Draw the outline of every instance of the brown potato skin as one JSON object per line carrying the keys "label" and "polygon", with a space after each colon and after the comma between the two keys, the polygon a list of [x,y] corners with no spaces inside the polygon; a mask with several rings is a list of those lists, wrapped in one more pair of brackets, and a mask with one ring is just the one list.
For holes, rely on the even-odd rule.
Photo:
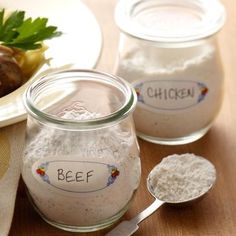
{"label": "brown potato skin", "polygon": [[15,60],[10,55],[6,55],[2,54],[4,55],[0,55],[0,97],[2,97],[8,94],[16,89],[22,85],[24,80],[24,77],[21,69]]}

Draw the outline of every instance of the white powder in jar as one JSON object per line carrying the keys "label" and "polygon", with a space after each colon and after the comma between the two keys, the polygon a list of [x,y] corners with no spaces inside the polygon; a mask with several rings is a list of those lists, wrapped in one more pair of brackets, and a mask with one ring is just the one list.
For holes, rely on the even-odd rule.
{"label": "white powder in jar", "polygon": [[[136,127],[139,133],[154,137],[171,139],[188,136],[204,128],[209,128],[219,111],[222,103],[223,91],[223,71],[217,47],[217,45],[211,43],[187,48],[163,48],[137,43],[137,45],[130,49],[120,56],[118,65],[114,72],[121,77],[132,83],[135,88],[139,90],[139,86],[142,85],[141,95],[134,116]],[[204,85],[207,89],[207,93],[200,101],[198,92],[202,89],[197,87],[198,83]],[[194,94],[191,98],[191,92],[194,86]],[[148,94],[147,89],[150,89],[152,97]],[[172,98],[168,93],[172,92]],[[162,92],[162,97],[159,96]]]}
{"label": "white powder in jar", "polygon": [[[33,129],[29,134],[31,138],[26,145],[23,166],[22,175],[33,201],[36,206],[44,216],[51,221],[67,225],[80,226],[90,226],[102,223],[123,211],[131,200],[135,191],[139,184],[141,172],[139,154],[136,141],[136,137],[130,134],[131,131],[126,128],[122,131],[122,126],[117,125],[103,129],[84,132],[80,134],[76,132],[63,130],[59,130],[44,126],[40,130],[33,133]],[[70,193],[56,189],[48,185],[39,183],[33,174],[33,165],[44,158],[50,159],[51,157],[59,161],[67,159],[80,160],[91,162],[108,162],[115,164],[120,169],[120,174],[114,184],[101,190],[97,191],[82,193]],[[56,114],[62,118],[82,120],[98,118],[100,114],[90,113],[81,106],[78,112],[78,107],[73,111],[73,107]],[[96,179],[94,184],[96,185]]]}
{"label": "white powder in jar", "polygon": [[165,158],[154,168],[149,176],[148,182],[152,187],[153,192],[157,198],[166,202],[180,202],[192,199],[199,196],[207,191],[212,185],[215,181],[216,177],[216,172],[214,166],[210,162],[203,158],[192,154],[185,154],[179,155],[175,154],[169,156]]}

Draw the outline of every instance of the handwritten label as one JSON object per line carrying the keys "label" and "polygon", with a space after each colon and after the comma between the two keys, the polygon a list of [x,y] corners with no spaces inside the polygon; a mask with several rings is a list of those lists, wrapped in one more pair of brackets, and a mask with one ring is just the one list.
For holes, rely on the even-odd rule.
{"label": "handwritten label", "polygon": [[205,84],[201,82],[190,81],[180,80],[154,80],[152,81],[143,81],[135,83],[134,86],[138,97],[139,105],[144,105],[152,109],[161,110],[180,110],[189,108],[198,104],[203,101],[208,94],[209,90]]}
{"label": "handwritten label", "polygon": [[37,180],[43,184],[46,184],[54,188],[59,189],[63,191],[75,193],[86,193],[98,191],[106,188],[110,186],[115,183],[120,174],[120,171],[116,165],[99,162],[91,161],[60,160],[51,160],[43,159],[33,165],[32,169],[33,175]]}

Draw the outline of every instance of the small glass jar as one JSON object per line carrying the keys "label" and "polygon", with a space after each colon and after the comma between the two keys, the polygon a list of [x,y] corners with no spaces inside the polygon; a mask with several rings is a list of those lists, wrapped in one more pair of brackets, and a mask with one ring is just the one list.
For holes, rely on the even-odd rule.
{"label": "small glass jar", "polygon": [[134,119],[138,135],[145,140],[156,143],[169,145],[182,144],[192,142],[202,137],[209,130],[221,107],[223,96],[223,82],[224,78],[220,55],[215,34],[222,28],[225,21],[225,9],[218,0],[181,0],[177,1],[171,0],[120,0],[117,5],[115,13],[115,19],[121,31],[120,37],[119,54],[114,73],[132,83],[138,96],[138,104],[134,115]]}
{"label": "small glass jar", "polygon": [[34,207],[46,222],[64,230],[79,232],[86,232],[98,230],[109,226],[120,218],[126,211],[139,184],[141,172],[140,166],[139,149],[134,128],[132,114],[136,104],[136,94],[126,81],[114,76],[89,70],[70,70],[47,75],[31,85],[26,92],[24,102],[28,113],[26,143],[23,160],[22,175],[27,188],[29,197]]}

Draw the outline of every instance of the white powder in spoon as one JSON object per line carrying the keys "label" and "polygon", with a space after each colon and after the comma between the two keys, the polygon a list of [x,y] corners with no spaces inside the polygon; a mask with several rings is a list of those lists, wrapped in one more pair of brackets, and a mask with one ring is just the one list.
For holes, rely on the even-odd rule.
{"label": "white powder in spoon", "polygon": [[167,157],[162,160],[161,163],[156,166],[151,173],[148,180],[152,187],[153,192],[157,198],[166,202],[179,202],[189,200],[199,196],[207,191],[211,187],[214,182],[216,178],[216,172],[214,166],[210,162],[205,159],[200,157],[193,154],[185,154],[179,155],[175,154]]}

